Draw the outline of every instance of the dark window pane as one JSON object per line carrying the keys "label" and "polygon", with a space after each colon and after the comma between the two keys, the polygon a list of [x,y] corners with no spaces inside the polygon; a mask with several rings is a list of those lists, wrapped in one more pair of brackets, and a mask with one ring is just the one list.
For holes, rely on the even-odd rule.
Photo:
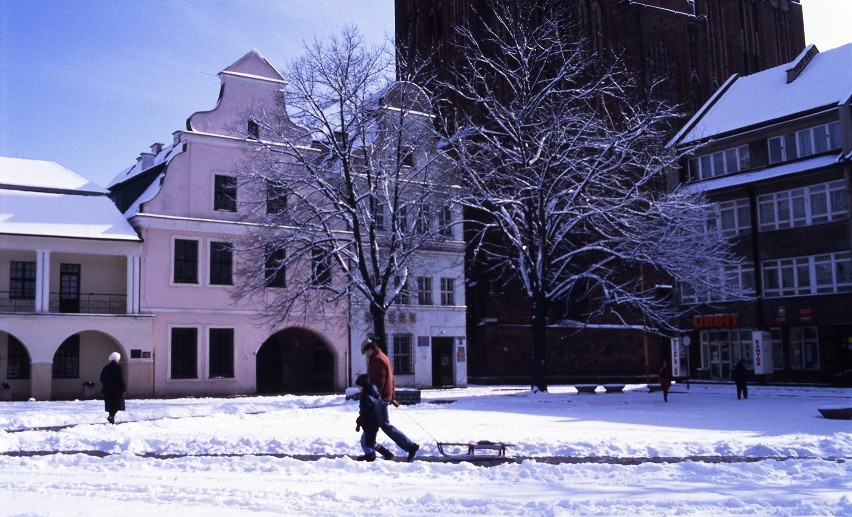
{"label": "dark window pane", "polygon": [[198,266],[198,241],[192,240],[176,239],[174,246],[174,283],[198,283],[198,278],[197,274]]}
{"label": "dark window pane", "polygon": [[229,328],[227,329],[210,329],[209,356],[209,378],[234,378],[234,330]]}
{"label": "dark window pane", "polygon": [[171,379],[193,379],[197,378],[197,334],[198,332],[196,328],[171,328]]}

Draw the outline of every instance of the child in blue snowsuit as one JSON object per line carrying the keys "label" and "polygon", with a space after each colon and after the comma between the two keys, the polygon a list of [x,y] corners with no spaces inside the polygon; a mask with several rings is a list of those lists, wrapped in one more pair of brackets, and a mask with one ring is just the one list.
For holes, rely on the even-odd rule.
{"label": "child in blue snowsuit", "polygon": [[368,381],[367,376],[362,374],[356,378],[356,385],[361,391],[359,398],[359,415],[356,420],[356,431],[363,429],[361,444],[364,454],[357,457],[356,460],[370,462],[375,461],[377,451],[386,459],[391,459],[395,456],[382,445],[376,443],[376,438],[383,416],[383,404],[378,389]]}

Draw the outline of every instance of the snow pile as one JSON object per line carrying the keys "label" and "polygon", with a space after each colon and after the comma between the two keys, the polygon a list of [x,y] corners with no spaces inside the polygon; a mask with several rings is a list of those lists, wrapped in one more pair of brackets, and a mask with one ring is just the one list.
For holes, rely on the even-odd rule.
{"label": "snow pile", "polygon": [[[101,401],[47,402],[3,402],[0,412],[0,495],[3,515],[180,515],[484,515],[669,514],[852,515],[852,421],[823,419],[816,408],[852,406],[851,389],[751,386],[749,400],[737,401],[733,385],[675,385],[667,403],[643,386],[628,386],[623,393],[578,394],[573,387],[553,386],[548,394],[510,386],[423,391],[423,404],[390,409],[391,421],[422,446],[417,461],[360,463],[350,457],[360,453],[354,422],[358,402],[335,396],[292,396],[215,399],[129,400],[115,427],[106,423]],[[487,440],[513,443],[507,455],[515,461],[491,465],[438,461],[436,442]],[[402,453],[381,432],[378,439],[402,457]]]}

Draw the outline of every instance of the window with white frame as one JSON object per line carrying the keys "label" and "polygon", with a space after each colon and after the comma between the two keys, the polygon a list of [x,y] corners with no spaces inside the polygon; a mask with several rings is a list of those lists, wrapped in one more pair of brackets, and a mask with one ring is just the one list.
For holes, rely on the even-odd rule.
{"label": "window with white frame", "polygon": [[237,212],[236,197],[237,199],[237,181],[235,177],[223,175],[214,175],[214,210],[220,211]]}
{"label": "window with white frame", "polygon": [[387,209],[386,205],[381,203],[377,203],[375,209],[375,215],[374,213],[376,231],[383,232],[387,230],[387,221],[386,215]]}
{"label": "window with white frame", "polygon": [[418,305],[433,305],[432,282],[432,277],[417,277],[417,287]]}
{"label": "window with white frame", "polygon": [[745,145],[693,158],[688,161],[689,177],[691,181],[697,181],[748,170],[751,166],[750,159],[749,147]]}
{"label": "window with white frame", "polygon": [[724,235],[731,236],[741,234],[748,233],[751,228],[751,219],[749,202],[747,198],[732,200],[714,204],[710,209],[707,220],[707,231],[710,232],[718,229]]}
{"label": "window with white frame", "polygon": [[438,217],[438,232],[441,237],[453,238],[452,213],[451,207],[445,206],[439,210]]}
{"label": "window with white frame", "polygon": [[770,164],[801,158],[841,148],[840,127],[839,121],[828,124],[824,124],[796,132],[774,137],[768,138],[769,158]]}
{"label": "window with white frame", "polygon": [[455,291],[454,278],[440,278],[440,289],[441,305],[446,306],[450,306],[455,305],[455,299],[454,295]]}
{"label": "window with white frame", "polygon": [[176,327],[171,328],[170,365],[170,379],[194,379],[198,378],[197,369],[197,360],[198,354],[197,345],[198,329],[194,327]]}
{"label": "window with white frame", "polygon": [[10,268],[9,293],[9,298],[14,299],[34,299],[36,288],[36,262],[14,261],[10,261]]}
{"label": "window with white frame", "polygon": [[852,252],[842,252],[813,256],[763,261],[762,265],[764,285],[764,296],[769,297],[775,297],[818,294],[828,294],[852,291]]}
{"label": "window with white frame", "polygon": [[266,287],[282,288],[286,286],[286,266],[283,264],[286,259],[286,253],[284,249],[267,246],[264,251],[264,267],[265,283]]}
{"label": "window with white frame", "polygon": [[411,295],[409,286],[407,281],[403,286],[402,283],[402,278],[397,276],[394,280],[394,286],[398,289],[398,293],[395,299],[395,303],[399,305],[407,305],[411,303]]}
{"label": "window with white frame", "polygon": [[230,243],[217,241],[210,242],[209,273],[209,283],[212,285],[233,285],[233,248]]}
{"label": "window with white frame", "polygon": [[847,204],[844,180],[837,181],[763,195],[757,198],[758,207],[759,229],[765,231],[794,227],[799,227],[845,219],[847,215]]}
{"label": "window with white frame", "polygon": [[814,284],[817,293],[821,294],[826,293],[847,292],[852,290],[852,253],[848,252],[836,253],[813,256]]}
{"label": "window with white frame", "polygon": [[332,258],[331,253],[328,249],[316,247],[311,250],[312,267],[311,274],[311,285],[314,287],[327,287],[331,284],[332,266]]}
{"label": "window with white frame", "polygon": [[[754,264],[751,262],[744,262],[734,265],[725,267],[722,273],[716,275],[720,285],[724,280],[729,292],[742,292],[746,294],[755,294],[755,275]],[[681,303],[688,304],[710,303],[715,302],[724,301],[726,297],[721,295],[718,291],[714,292],[698,292],[685,285],[680,285],[680,291]]]}
{"label": "window with white frame", "polygon": [[174,239],[174,245],[173,268],[173,283],[194,284],[198,284],[198,262],[199,258],[198,249],[198,241],[193,239]]}
{"label": "window with white frame", "polygon": [[426,234],[430,231],[431,223],[431,209],[429,205],[424,203],[420,204],[415,223],[415,231],[419,234]]}
{"label": "window with white frame", "polygon": [[394,375],[410,375],[414,374],[414,367],[412,339],[412,334],[393,334],[393,349],[391,352],[393,363]]}
{"label": "window with white frame", "polygon": [[209,328],[208,377],[212,379],[234,378],[234,328]]}

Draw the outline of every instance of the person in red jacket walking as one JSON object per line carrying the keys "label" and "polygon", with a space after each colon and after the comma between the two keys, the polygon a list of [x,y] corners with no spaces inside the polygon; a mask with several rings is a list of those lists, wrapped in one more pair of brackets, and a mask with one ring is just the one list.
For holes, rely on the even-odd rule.
{"label": "person in red jacket walking", "polygon": [[381,404],[383,410],[380,425],[381,430],[408,454],[407,461],[411,462],[419,449],[419,445],[413,442],[401,431],[389,423],[387,407],[390,404],[398,405],[394,399],[395,391],[395,385],[392,366],[388,357],[373,340],[367,339],[362,346],[362,353],[368,358],[367,377],[369,382],[378,388],[383,404]]}

